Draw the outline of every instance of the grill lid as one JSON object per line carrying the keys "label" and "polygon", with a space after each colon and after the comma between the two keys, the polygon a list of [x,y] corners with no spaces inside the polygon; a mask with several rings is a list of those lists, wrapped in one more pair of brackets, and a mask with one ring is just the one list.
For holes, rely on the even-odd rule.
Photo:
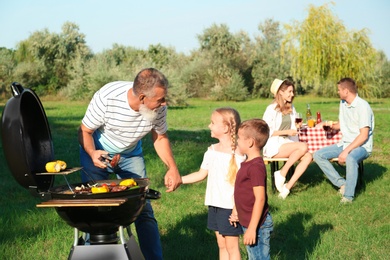
{"label": "grill lid", "polygon": [[25,88],[19,83],[15,82],[11,84],[11,88],[13,95],[7,102],[3,110],[1,126],[2,134],[2,141],[5,159],[11,172],[18,183],[23,187],[27,189],[36,189],[37,192],[46,191],[53,185],[54,176],[50,175],[36,175],[35,173],[45,172],[45,166],[47,162],[54,160],[54,149],[51,134],[46,115],[40,100],[33,90]]}

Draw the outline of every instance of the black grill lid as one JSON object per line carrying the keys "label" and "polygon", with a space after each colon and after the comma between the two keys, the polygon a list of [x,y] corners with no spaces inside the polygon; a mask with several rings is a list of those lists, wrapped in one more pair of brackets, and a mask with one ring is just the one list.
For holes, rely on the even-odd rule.
{"label": "black grill lid", "polygon": [[47,162],[54,160],[54,152],[51,134],[46,115],[40,100],[33,90],[25,88],[17,82],[11,83],[11,88],[13,95],[7,102],[2,113],[2,120],[1,124],[2,130],[2,141],[5,158],[11,172],[18,183],[23,187],[27,189],[35,189],[38,191],[47,191],[53,184],[54,176],[50,175],[36,175],[35,173],[45,172],[45,166]]}

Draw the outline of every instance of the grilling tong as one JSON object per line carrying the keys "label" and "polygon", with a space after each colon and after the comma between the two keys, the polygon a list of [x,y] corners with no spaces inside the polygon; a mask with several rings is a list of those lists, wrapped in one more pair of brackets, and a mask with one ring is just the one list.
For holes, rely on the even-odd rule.
{"label": "grilling tong", "polygon": [[116,167],[118,163],[120,158],[120,154],[115,154],[115,155],[111,157],[110,155],[106,154],[100,156],[103,158],[103,163],[110,167],[114,168]]}

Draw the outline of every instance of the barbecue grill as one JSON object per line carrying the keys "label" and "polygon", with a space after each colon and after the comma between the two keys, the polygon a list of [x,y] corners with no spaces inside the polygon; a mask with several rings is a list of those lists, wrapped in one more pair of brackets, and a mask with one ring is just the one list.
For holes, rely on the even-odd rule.
{"label": "barbecue grill", "polygon": [[[103,193],[75,193],[76,187],[115,182],[119,184],[120,180],[102,180],[85,183],[70,184],[67,180],[66,175],[82,170],[81,167],[69,168],[58,173],[47,173],[45,167],[46,163],[55,159],[52,139],[50,129],[46,115],[40,100],[33,90],[26,88],[15,82],[11,84],[12,96],[7,102],[2,113],[2,141],[5,159],[14,178],[21,186],[29,190],[32,195],[41,197],[42,201],[37,207],[52,207],[65,222],[74,228],[74,241],[69,254],[69,259],[143,259],[142,254],[132,234],[129,225],[134,222],[142,210],[147,199],[159,199],[161,195],[158,191],[149,189],[149,179],[135,179],[137,186],[122,191]],[[64,175],[67,184],[59,187],[53,187],[55,175]],[[88,232],[90,236],[90,245],[86,245],[85,236]],[[78,235],[80,231],[84,232],[83,236]],[[126,240],[125,229],[128,235]]]}

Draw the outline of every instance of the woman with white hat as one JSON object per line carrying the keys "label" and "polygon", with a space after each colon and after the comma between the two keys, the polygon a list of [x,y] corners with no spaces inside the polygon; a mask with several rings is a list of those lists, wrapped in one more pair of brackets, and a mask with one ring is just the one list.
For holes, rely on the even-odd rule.
{"label": "woman with white hat", "polygon": [[[293,105],[293,103],[295,88],[294,84],[288,80],[275,79],[272,84],[270,89],[275,98],[273,102],[266,109],[263,118],[269,126],[270,130],[270,136],[263,150],[264,157],[275,158],[289,158],[279,171],[274,171],[275,181],[275,185],[279,193],[280,198],[285,199],[289,194],[291,189],[299,178],[304,172],[312,160],[312,156],[308,151],[307,144],[298,140],[298,132],[295,123],[295,119],[296,111]],[[285,183],[286,178],[285,178],[291,167],[300,160],[293,175],[287,183]]]}

